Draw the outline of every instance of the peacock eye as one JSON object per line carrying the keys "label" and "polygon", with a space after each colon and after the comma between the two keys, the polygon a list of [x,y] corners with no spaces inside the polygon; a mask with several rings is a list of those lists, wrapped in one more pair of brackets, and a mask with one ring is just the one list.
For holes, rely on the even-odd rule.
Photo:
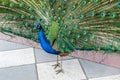
{"label": "peacock eye", "polygon": [[6,20],[10,19],[10,18],[7,14],[5,18]]}
{"label": "peacock eye", "polygon": [[120,38],[118,38],[117,41],[120,42]]}
{"label": "peacock eye", "polygon": [[87,42],[88,40],[89,39],[85,38],[84,41]]}
{"label": "peacock eye", "polygon": [[30,6],[28,10],[30,11],[33,11],[33,8],[31,7]]}
{"label": "peacock eye", "polygon": [[25,15],[21,15],[21,19],[25,19]]}
{"label": "peacock eye", "polygon": [[52,0],[53,4],[56,0]]}
{"label": "peacock eye", "polygon": [[63,48],[65,48],[65,44],[63,42],[62,47]]}
{"label": "peacock eye", "polygon": [[19,7],[23,8],[24,6],[25,5],[21,3],[20,5],[19,3]]}
{"label": "peacock eye", "polygon": [[118,7],[120,7],[120,2],[118,2]]}
{"label": "peacock eye", "polygon": [[72,5],[71,8],[72,11],[76,9],[76,6],[74,5]]}
{"label": "peacock eye", "polygon": [[92,17],[96,15],[95,14],[94,12],[90,12],[89,15],[90,16]]}
{"label": "peacock eye", "polygon": [[74,39],[70,39],[70,42],[73,43],[74,41]]}
{"label": "peacock eye", "polygon": [[83,35],[86,35],[87,33],[87,31],[85,29],[83,32]]}
{"label": "peacock eye", "polygon": [[84,15],[82,14],[80,14],[79,18],[82,19],[84,18]]}
{"label": "peacock eye", "polygon": [[17,18],[19,17],[15,16],[14,15],[13,20],[17,20]]}
{"label": "peacock eye", "polygon": [[81,49],[83,47],[82,44],[79,44],[78,47],[79,48]]}
{"label": "peacock eye", "polygon": [[53,13],[56,11],[52,8],[51,11]]}
{"label": "peacock eye", "polygon": [[2,2],[2,5],[5,6],[8,4],[6,2]]}
{"label": "peacock eye", "polygon": [[73,28],[76,29],[78,28],[78,24],[76,23],[74,23]]}
{"label": "peacock eye", "polygon": [[58,8],[57,12],[60,13],[61,9],[62,8]]}
{"label": "peacock eye", "polygon": [[32,15],[31,14],[30,19],[34,19],[36,17]]}
{"label": "peacock eye", "polygon": [[58,17],[58,21],[62,20],[60,19],[62,18]]}
{"label": "peacock eye", "polygon": [[64,26],[65,30],[67,27],[67,25],[65,23]]}
{"label": "peacock eye", "polygon": [[90,38],[93,39],[95,37],[94,34],[90,34]]}
{"label": "peacock eye", "polygon": [[71,33],[70,29],[67,33],[70,35]]}
{"label": "peacock eye", "polygon": [[14,7],[14,3],[10,3],[10,7]]}
{"label": "peacock eye", "polygon": [[73,20],[74,18],[71,14],[68,18],[68,20]]}
{"label": "peacock eye", "polygon": [[53,18],[54,22],[57,18],[55,15]]}
{"label": "peacock eye", "polygon": [[29,25],[28,21],[27,23],[26,21],[25,26],[28,27]]}
{"label": "peacock eye", "polygon": [[105,11],[104,13],[103,11],[100,15],[101,17],[105,17],[106,15]]}
{"label": "peacock eye", "polygon": [[81,4],[82,6],[86,5],[87,2],[86,1],[82,1]]}
{"label": "peacock eye", "polygon": [[62,12],[62,16],[64,16],[66,12],[65,10],[63,11]]}
{"label": "peacock eye", "polygon": [[67,0],[64,0],[63,3],[65,6],[67,4]]}
{"label": "peacock eye", "polygon": [[115,13],[111,13],[110,16],[110,18],[115,18],[116,16],[116,14]]}
{"label": "peacock eye", "polygon": [[81,37],[80,34],[76,34],[76,37],[79,38]]}
{"label": "peacock eye", "polygon": [[98,2],[100,0],[93,0],[93,2]]}

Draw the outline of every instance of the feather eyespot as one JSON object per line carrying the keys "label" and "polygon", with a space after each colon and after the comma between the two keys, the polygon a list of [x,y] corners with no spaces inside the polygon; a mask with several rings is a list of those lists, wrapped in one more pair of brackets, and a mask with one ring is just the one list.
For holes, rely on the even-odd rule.
{"label": "feather eyespot", "polygon": [[120,2],[118,2],[118,7],[120,7]]}

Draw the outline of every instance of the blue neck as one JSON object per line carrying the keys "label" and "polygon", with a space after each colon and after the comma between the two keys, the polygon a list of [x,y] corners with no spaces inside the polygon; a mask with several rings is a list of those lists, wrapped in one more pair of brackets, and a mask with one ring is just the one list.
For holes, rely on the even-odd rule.
{"label": "blue neck", "polygon": [[52,45],[51,45],[49,40],[47,39],[45,33],[44,35],[44,31],[41,27],[40,29],[39,36],[40,43],[42,48],[47,52],[51,54],[59,55],[60,53],[60,52],[55,50],[55,49],[52,48]]}

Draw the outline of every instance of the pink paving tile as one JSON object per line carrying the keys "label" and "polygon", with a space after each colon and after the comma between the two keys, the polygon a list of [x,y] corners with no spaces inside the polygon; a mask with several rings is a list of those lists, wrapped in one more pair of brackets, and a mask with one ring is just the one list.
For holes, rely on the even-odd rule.
{"label": "pink paving tile", "polygon": [[71,56],[75,56],[74,57],[86,59],[91,61],[103,64],[111,66],[118,68],[120,68],[120,55],[118,53],[110,54],[104,54],[104,52],[102,51],[96,53],[96,51],[76,51],[72,53]]}
{"label": "pink paving tile", "polygon": [[111,54],[113,55],[109,55],[106,60],[105,60],[101,63],[106,64],[112,65],[119,68],[120,68],[120,55],[118,54]]}
{"label": "pink paving tile", "polygon": [[33,47],[40,48],[41,48],[39,43],[37,43],[31,40],[21,37],[13,35],[12,37],[4,34],[0,33],[0,39],[1,39],[13,42],[22,44]]}

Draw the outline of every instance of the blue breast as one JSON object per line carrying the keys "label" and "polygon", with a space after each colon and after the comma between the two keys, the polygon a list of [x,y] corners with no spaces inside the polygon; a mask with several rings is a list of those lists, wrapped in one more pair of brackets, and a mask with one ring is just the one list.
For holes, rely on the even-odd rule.
{"label": "blue breast", "polygon": [[39,33],[39,38],[41,46],[45,51],[51,54],[59,55],[60,53],[61,52],[54,50],[56,49],[53,49],[51,44],[50,43],[50,42],[46,37],[44,33],[44,30],[42,28]]}

